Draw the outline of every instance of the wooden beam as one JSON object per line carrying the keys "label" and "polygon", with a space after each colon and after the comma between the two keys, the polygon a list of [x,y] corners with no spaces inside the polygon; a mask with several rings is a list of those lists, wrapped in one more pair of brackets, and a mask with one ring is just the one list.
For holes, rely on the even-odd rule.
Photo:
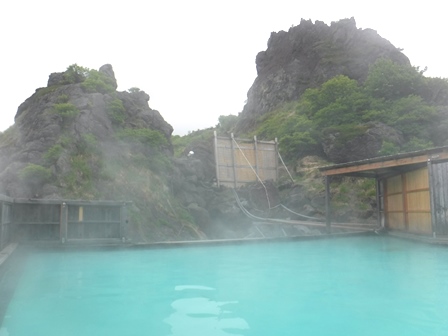
{"label": "wooden beam", "polygon": [[448,152],[441,152],[436,155],[434,154],[426,154],[413,157],[401,158],[383,161],[366,163],[362,164],[362,163],[355,164],[342,167],[337,167],[325,169],[325,167],[321,168],[322,174],[326,176],[344,174],[367,171],[372,170],[377,170],[385,168],[397,167],[402,166],[415,164],[420,163],[424,163],[428,161],[428,159],[434,158],[436,160],[444,160],[448,159]]}
{"label": "wooden beam", "polygon": [[217,186],[220,187],[220,178],[219,171],[218,152],[218,146],[217,133],[218,132],[214,131],[214,150],[215,162],[216,178],[217,182]]}

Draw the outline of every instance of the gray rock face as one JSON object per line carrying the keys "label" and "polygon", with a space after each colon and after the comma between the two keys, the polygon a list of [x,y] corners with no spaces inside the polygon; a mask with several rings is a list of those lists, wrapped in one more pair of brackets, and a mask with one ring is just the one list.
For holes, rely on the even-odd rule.
{"label": "gray rock face", "polygon": [[169,139],[173,131],[173,127],[167,123],[158,111],[150,108],[149,109],[148,102],[150,98],[148,94],[143,91],[133,93],[125,92],[117,92],[117,96],[122,102],[129,117],[128,121],[130,125],[136,127],[142,123],[160,131],[164,134],[167,139]]}
{"label": "gray rock face", "polygon": [[[70,171],[70,161],[76,151],[82,151],[79,147],[85,146],[88,139],[96,142],[96,150],[100,151],[103,144],[112,143],[117,140],[116,133],[123,129],[138,129],[143,128],[160,131],[166,138],[168,143],[163,150],[168,153],[172,153],[170,138],[173,128],[163,118],[158,111],[153,110],[148,106],[149,96],[143,90],[137,93],[121,92],[114,92],[105,94],[97,92],[86,92],[81,83],[67,84],[64,80],[64,73],[54,73],[50,75],[48,87],[37,89],[35,93],[19,106],[15,118],[15,123],[8,134],[2,134],[2,145],[0,149],[0,193],[5,193],[12,197],[32,197],[29,190],[21,185],[19,172],[29,164],[33,164],[47,167],[56,175],[64,175]],[[55,197],[62,194],[63,185],[43,185],[39,193],[39,197]],[[116,82],[112,66],[108,64],[101,67],[100,71],[112,78],[116,89]],[[113,113],[121,113],[122,123],[118,129],[114,126],[112,117]],[[110,106],[119,99],[125,109],[115,110]],[[53,155],[52,162],[48,162],[51,150],[55,151]],[[58,148],[54,145],[59,145],[62,149],[57,153]]]}
{"label": "gray rock face", "polygon": [[336,163],[341,163],[361,160],[377,156],[381,148],[384,141],[390,142],[396,145],[402,145],[404,140],[400,132],[391,127],[379,122],[372,122],[361,126],[362,127],[367,127],[364,133],[346,142],[345,141],[341,143],[339,133],[332,133],[328,134],[322,144],[325,153],[330,161]]}
{"label": "gray rock face", "polygon": [[241,114],[235,129],[236,133],[250,130],[258,117],[269,112],[282,103],[298,99],[307,88],[317,86],[337,75],[345,75],[353,79],[365,81],[369,68],[378,58],[385,57],[402,64],[410,64],[408,58],[389,42],[378,35],[373,29],[357,29],[355,20],[352,18],[334,22],[329,26],[319,20],[314,23],[304,20],[297,26],[290,28],[288,32],[283,31],[272,33],[269,39],[267,50],[259,53],[256,58],[256,65],[258,75],[248,93],[247,102]]}
{"label": "gray rock face", "polygon": [[62,72],[58,73],[54,73],[50,74],[49,79],[47,85],[48,87],[61,84],[64,82],[64,73]]}
{"label": "gray rock face", "polygon": [[117,83],[113,69],[111,65],[109,64],[105,64],[99,68],[99,72],[101,72],[103,73],[112,79],[114,89],[116,90],[118,85],[117,84]]}

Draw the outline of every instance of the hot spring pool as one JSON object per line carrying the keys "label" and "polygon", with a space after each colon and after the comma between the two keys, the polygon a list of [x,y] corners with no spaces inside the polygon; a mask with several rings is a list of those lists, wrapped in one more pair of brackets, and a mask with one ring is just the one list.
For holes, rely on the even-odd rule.
{"label": "hot spring pool", "polygon": [[359,237],[323,240],[163,249],[74,252],[37,252],[29,256],[13,296],[7,308],[0,331],[0,336],[107,335],[196,336],[235,335],[273,336],[290,335],[448,335],[448,249],[409,242],[387,237]]}

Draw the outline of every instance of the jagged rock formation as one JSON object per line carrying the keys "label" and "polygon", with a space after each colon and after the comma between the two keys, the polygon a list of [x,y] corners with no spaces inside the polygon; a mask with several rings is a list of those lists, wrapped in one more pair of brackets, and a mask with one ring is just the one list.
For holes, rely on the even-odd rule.
{"label": "jagged rock formation", "polygon": [[256,58],[257,76],[248,93],[247,102],[242,111],[235,129],[235,133],[242,133],[252,129],[257,118],[271,111],[282,103],[298,99],[307,88],[316,87],[337,75],[344,75],[359,81],[365,80],[370,66],[379,58],[387,58],[401,64],[410,64],[409,59],[388,41],[380,36],[372,29],[357,29],[355,19],[351,18],[334,22],[329,26],[320,21],[302,20],[300,24],[289,29],[289,31],[273,32],[269,38],[267,50],[259,53]]}
{"label": "jagged rock formation", "polygon": [[[163,150],[168,152],[172,151],[169,141],[173,129],[163,118],[158,111],[150,109],[148,105],[149,96],[143,91],[133,93],[125,92],[115,92],[117,84],[111,65],[105,65],[99,70],[111,80],[113,90],[109,92],[88,92],[80,82],[68,83],[63,73],[55,73],[51,74],[46,88],[37,89],[35,93],[19,106],[15,119],[15,124],[8,134],[4,134],[5,139],[9,134],[11,138],[7,146],[0,147],[0,190],[4,193],[13,197],[30,197],[35,195],[36,189],[31,195],[29,190],[24,190],[23,184],[16,173],[30,164],[44,165],[45,155],[56,143],[64,148],[63,140],[67,140],[66,149],[61,151],[56,159],[48,165],[52,172],[56,174],[64,174],[70,170],[69,153],[73,146],[85,141],[85,137],[91,135],[99,148],[105,144],[115,140],[117,130],[111,117],[111,113],[121,113],[122,123],[119,129],[148,129],[160,132],[166,140]],[[65,187],[43,185],[39,193],[39,197],[61,197],[64,193],[60,189]],[[119,102],[125,108],[116,107],[114,111],[113,103]]]}

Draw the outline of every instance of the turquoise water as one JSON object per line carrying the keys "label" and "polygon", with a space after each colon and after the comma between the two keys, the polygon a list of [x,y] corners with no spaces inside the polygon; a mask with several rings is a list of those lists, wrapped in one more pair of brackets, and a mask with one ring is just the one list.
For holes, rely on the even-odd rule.
{"label": "turquoise water", "polygon": [[0,329],[0,336],[107,335],[171,335],[175,336],[270,335],[448,335],[448,249],[418,244],[386,237],[360,237],[339,239],[261,244],[237,246],[216,246],[150,250],[132,250],[81,252],[41,252],[30,256]]}

